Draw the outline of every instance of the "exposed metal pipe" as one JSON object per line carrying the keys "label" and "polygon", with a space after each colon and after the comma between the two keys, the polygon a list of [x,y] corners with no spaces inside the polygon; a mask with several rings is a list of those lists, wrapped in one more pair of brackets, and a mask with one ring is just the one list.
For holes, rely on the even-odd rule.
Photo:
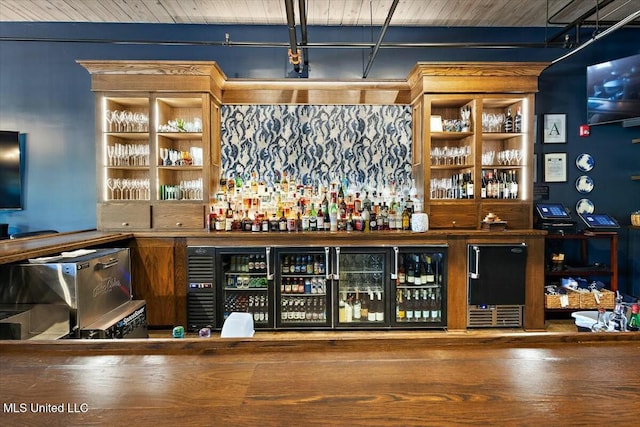
{"label": "exposed metal pipe", "polygon": [[369,60],[367,65],[363,74],[363,78],[367,78],[369,72],[373,64],[373,62],[382,43],[382,41],[389,26],[399,0],[394,0],[390,8],[383,26],[381,29],[379,37],[377,42],[369,56]]}
{"label": "exposed metal pipe", "polygon": [[293,4],[293,0],[285,0],[285,4],[289,37],[289,52],[290,62],[294,65],[294,69],[298,74],[300,71],[300,65],[299,54],[297,46],[297,38],[295,22],[295,14]]}
{"label": "exposed metal pipe", "polygon": [[[213,46],[263,48],[285,48],[290,47],[290,43],[282,42],[238,42],[226,37],[224,41],[174,41],[152,40],[133,40],[60,38],[38,37],[22,37],[0,36],[0,41],[19,42],[79,43],[125,45],[196,46]],[[509,49],[532,48],[562,47],[563,43],[559,42],[550,44],[542,42],[530,43],[495,43],[473,42],[394,42],[379,44],[379,49],[392,48],[411,48],[415,49],[426,48],[458,48],[481,49]],[[376,44],[369,42],[319,42],[317,43],[307,43],[306,48],[312,49],[372,49]]]}
{"label": "exposed metal pipe", "polygon": [[303,47],[303,73],[308,73],[308,68],[309,64],[308,57],[308,50],[306,46],[308,42],[307,31],[307,15],[306,0],[299,0],[300,25],[301,31],[301,43]]}
{"label": "exposed metal pipe", "polygon": [[[598,10],[603,8],[615,1],[616,0],[604,0],[601,4],[600,0],[597,0],[596,5],[573,21],[563,27],[564,28],[546,41],[552,42],[559,40],[563,35],[569,31],[574,28],[579,28],[585,21],[589,17],[595,14]],[[564,7],[558,12],[547,19],[547,23],[553,25],[558,23],[551,22],[551,19],[563,10],[574,1],[572,0],[569,4]]]}
{"label": "exposed metal pipe", "polygon": [[595,35],[584,43],[572,50],[566,54],[552,61],[550,65],[553,65],[573,55],[601,38],[606,36],[611,33],[621,28],[630,22],[640,17],[640,10],[638,10],[632,14],[621,20],[614,25]]}

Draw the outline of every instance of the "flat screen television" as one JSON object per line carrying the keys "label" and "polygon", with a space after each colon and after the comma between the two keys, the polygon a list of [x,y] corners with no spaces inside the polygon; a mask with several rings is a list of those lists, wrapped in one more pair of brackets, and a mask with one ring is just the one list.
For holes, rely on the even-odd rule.
{"label": "flat screen television", "polygon": [[592,125],[616,122],[634,119],[640,119],[640,54],[592,65],[587,67],[587,111],[588,123]]}
{"label": "flat screen television", "polygon": [[9,131],[0,131],[0,210],[18,210],[22,209],[22,182],[21,167],[22,153],[20,141],[19,132]]}

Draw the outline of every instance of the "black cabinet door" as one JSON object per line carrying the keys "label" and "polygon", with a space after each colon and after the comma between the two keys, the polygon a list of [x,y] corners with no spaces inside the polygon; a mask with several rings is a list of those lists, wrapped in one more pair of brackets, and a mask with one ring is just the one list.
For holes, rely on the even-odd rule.
{"label": "black cabinet door", "polygon": [[468,245],[468,291],[469,305],[525,305],[525,283],[527,248],[523,243],[516,245]]}

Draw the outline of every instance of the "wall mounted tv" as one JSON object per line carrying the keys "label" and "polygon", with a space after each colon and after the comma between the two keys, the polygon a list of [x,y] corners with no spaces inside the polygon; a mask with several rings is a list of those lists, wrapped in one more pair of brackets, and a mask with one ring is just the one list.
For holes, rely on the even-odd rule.
{"label": "wall mounted tv", "polygon": [[593,65],[587,67],[587,111],[588,123],[592,125],[636,119],[640,120],[640,54],[609,61]]}
{"label": "wall mounted tv", "polygon": [[17,210],[22,209],[22,185],[21,166],[22,152],[20,142],[19,133],[11,131],[0,131],[0,209],[5,210]]}

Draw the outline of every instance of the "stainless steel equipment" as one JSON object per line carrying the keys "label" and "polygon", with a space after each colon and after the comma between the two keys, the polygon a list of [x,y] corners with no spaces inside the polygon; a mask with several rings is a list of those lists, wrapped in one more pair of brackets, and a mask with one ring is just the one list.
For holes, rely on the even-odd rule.
{"label": "stainless steel equipment", "polygon": [[0,282],[0,304],[53,304],[65,306],[69,309],[70,323],[69,336],[78,336],[78,332],[102,318],[105,314],[132,300],[129,249],[110,248],[111,249],[85,250],[62,254],[58,256],[36,259],[29,262],[8,266]]}
{"label": "stainless steel equipment", "polygon": [[49,304],[15,304],[11,305],[0,305],[0,339],[5,340],[53,339],[58,339],[67,336],[69,332],[69,311],[67,307],[61,305]]}
{"label": "stainless steel equipment", "polygon": [[95,339],[145,338],[148,338],[148,334],[146,310],[146,304],[144,300],[133,300],[125,303],[113,310],[107,313],[95,322],[85,327],[80,330],[80,338]]}

